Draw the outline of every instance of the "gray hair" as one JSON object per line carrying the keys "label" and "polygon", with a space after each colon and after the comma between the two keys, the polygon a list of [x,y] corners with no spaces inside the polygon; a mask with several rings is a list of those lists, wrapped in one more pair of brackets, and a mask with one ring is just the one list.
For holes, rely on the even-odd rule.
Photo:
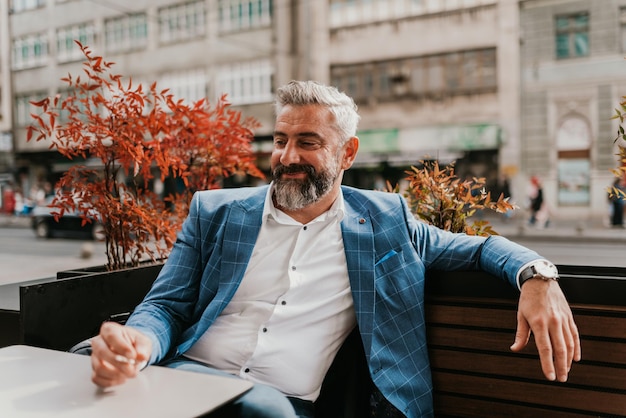
{"label": "gray hair", "polygon": [[277,89],[275,103],[275,110],[278,115],[284,107],[290,105],[297,106],[318,104],[327,107],[334,116],[337,128],[342,137],[342,143],[344,143],[351,137],[356,135],[358,124],[360,117],[357,111],[357,107],[353,99],[333,86],[327,86],[314,81],[292,81]]}

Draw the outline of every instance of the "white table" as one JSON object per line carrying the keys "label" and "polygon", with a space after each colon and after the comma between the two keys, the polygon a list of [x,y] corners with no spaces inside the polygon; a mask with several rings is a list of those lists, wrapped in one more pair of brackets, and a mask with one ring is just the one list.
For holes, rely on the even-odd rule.
{"label": "white table", "polygon": [[91,383],[91,366],[89,357],[81,355],[21,345],[0,348],[0,417],[23,418],[29,417],[98,418],[174,417],[189,418],[206,414],[231,401],[251,388],[253,383],[239,379],[184,371],[155,366],[149,366],[136,377],[119,386],[104,390]]}

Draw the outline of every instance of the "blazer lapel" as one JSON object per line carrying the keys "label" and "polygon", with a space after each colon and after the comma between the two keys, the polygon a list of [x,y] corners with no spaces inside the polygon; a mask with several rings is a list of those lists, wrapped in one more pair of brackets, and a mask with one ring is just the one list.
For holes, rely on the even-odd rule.
{"label": "blazer lapel", "polygon": [[230,300],[242,279],[251,256],[261,225],[265,193],[259,193],[255,198],[248,201],[243,205],[233,205],[225,219],[220,275],[220,291],[228,290],[229,295],[224,295],[226,302]]}
{"label": "blazer lapel", "polygon": [[357,321],[361,335],[367,359],[369,360],[372,337],[374,310],[374,243],[373,230],[369,213],[360,213],[354,209],[353,202],[349,200],[349,195],[345,192],[346,214],[341,225],[349,277]]}

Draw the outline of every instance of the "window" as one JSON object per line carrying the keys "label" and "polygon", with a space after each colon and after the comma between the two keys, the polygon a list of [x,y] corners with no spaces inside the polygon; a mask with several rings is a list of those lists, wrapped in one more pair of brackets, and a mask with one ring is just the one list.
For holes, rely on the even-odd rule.
{"label": "window", "polygon": [[466,10],[474,7],[497,4],[497,0],[328,0],[330,4],[329,11],[329,26],[333,28],[406,18],[407,17],[446,12]]}
{"label": "window", "polygon": [[165,74],[160,77],[158,84],[161,89],[169,89],[175,100],[183,99],[185,103],[190,104],[197,102],[199,100],[207,97],[207,78],[203,70],[189,71]]}
{"label": "window", "polygon": [[41,7],[45,6],[46,0],[13,0],[11,4],[11,8],[13,12],[18,12],[35,9]]}
{"label": "window", "polygon": [[225,32],[267,26],[271,25],[272,0],[219,0],[219,23],[220,31]]}
{"label": "window", "polygon": [[19,95],[15,97],[15,119],[17,126],[23,127],[31,125],[32,122],[31,113],[37,113],[41,110],[30,103],[32,101],[39,101],[46,97],[46,92],[40,92],[38,93],[33,93],[29,94]]}
{"label": "window", "polygon": [[372,98],[383,100],[406,96],[417,97],[438,97],[442,95],[454,95],[471,94],[497,91],[496,52],[495,48],[454,52],[445,54],[433,55],[373,63],[354,64],[346,66],[336,66],[331,69],[331,77],[335,86],[351,95],[358,102],[366,102]]}
{"label": "window", "polygon": [[425,61],[426,67],[426,73],[425,84],[421,86],[415,86],[418,88],[415,92],[426,92],[435,93],[442,92],[445,84],[444,79],[444,75],[443,56],[439,55],[440,56],[428,56]]}
{"label": "window", "polygon": [[386,63],[376,63],[370,64],[347,66],[337,67],[333,69],[331,79],[332,84],[356,100],[361,97],[364,100],[373,96],[375,92],[379,92],[383,90],[389,93],[388,72],[379,66],[386,66]]}
{"label": "window", "polygon": [[557,132],[556,139],[556,147],[558,151],[558,200],[560,205],[588,205],[590,198],[590,150],[592,142],[588,121],[581,115],[570,113],[562,122]]}
{"label": "window", "polygon": [[374,82],[376,94],[379,98],[383,99],[392,97],[391,82],[390,78],[395,75],[395,66],[391,66],[389,62],[381,62],[376,65],[374,70],[375,74]]}
{"label": "window", "polygon": [[556,53],[556,58],[561,59],[586,56],[589,56],[589,15],[585,12],[576,14],[556,16],[555,21],[556,35],[555,33]]}
{"label": "window", "polygon": [[270,102],[273,100],[272,85],[273,69],[269,60],[260,60],[255,61],[225,66],[221,68],[218,74],[216,82],[216,94],[219,98],[222,94],[227,94],[227,100],[235,105]]}
{"label": "window", "polygon": [[128,51],[145,47],[147,44],[147,17],[145,13],[139,13],[121,16],[105,20],[105,39],[107,52],[119,52]]}
{"label": "window", "polygon": [[38,33],[14,39],[12,51],[12,68],[16,70],[44,65],[47,63],[48,55],[48,43],[46,33]]}
{"label": "window", "polygon": [[66,62],[70,61],[81,60],[84,56],[78,45],[75,44],[75,40],[79,41],[84,46],[93,46],[95,43],[95,29],[93,23],[86,23],[58,29],[57,32],[57,58],[59,62]]}
{"label": "window", "polygon": [[[58,121],[62,124],[70,122],[70,109],[75,109],[78,111],[71,117],[75,120],[79,120],[86,121],[88,118],[88,110],[92,113],[99,113],[104,117],[108,111],[100,106],[100,108],[88,99],[95,93],[91,92],[82,92],[75,90],[67,89],[63,89],[57,92],[59,98]],[[108,95],[108,91],[104,90],[104,96]]]}
{"label": "window", "polygon": [[197,1],[193,2],[181,4],[159,9],[159,24],[160,38],[161,42],[168,43],[190,39],[197,37],[203,36],[205,32],[205,14],[204,1]]}

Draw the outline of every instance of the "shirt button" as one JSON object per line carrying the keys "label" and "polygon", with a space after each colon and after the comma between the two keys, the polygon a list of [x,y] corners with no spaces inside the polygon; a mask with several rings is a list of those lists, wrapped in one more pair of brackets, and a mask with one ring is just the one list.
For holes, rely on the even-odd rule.
{"label": "shirt button", "polygon": [[249,367],[248,369],[247,367],[244,371],[245,373],[249,373],[250,371]]}
{"label": "shirt button", "polygon": [[308,228],[309,227],[305,226],[302,228],[306,231]]}
{"label": "shirt button", "polygon": [[264,333],[267,332],[267,328],[264,327],[262,330]]}
{"label": "shirt button", "polygon": [[281,303],[282,305],[286,305],[287,303],[287,302],[283,300]]}
{"label": "shirt button", "polygon": [[294,271],[296,270],[296,266],[292,266],[291,268],[293,272]]}

